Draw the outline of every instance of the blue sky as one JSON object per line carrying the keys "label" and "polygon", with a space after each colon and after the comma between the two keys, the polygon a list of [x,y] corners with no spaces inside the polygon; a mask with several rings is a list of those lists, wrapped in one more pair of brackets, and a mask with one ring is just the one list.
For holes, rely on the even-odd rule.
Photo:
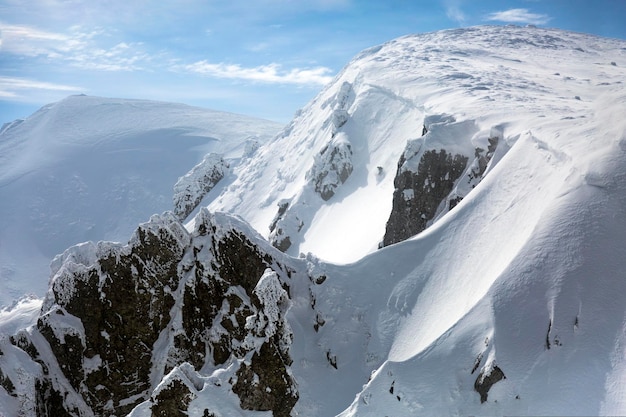
{"label": "blue sky", "polygon": [[485,24],[533,24],[626,39],[626,0],[447,0],[429,1],[407,0],[181,0],[175,1],[123,0],[0,0],[0,123],[27,116],[43,105],[76,94],[172,101],[288,122],[296,110],[304,105],[360,50],[406,34]]}

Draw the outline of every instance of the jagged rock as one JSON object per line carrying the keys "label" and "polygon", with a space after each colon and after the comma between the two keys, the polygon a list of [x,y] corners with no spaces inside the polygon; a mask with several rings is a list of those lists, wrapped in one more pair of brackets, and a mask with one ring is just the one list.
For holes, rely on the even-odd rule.
{"label": "jagged rock", "polygon": [[[174,186],[174,193],[173,198],[174,214],[182,221],[186,219],[202,200],[215,186],[224,176],[229,165],[220,154],[210,153],[203,158],[202,162],[193,167],[189,172],[182,177],[180,177]],[[246,151],[251,155],[255,150],[255,142],[250,142],[246,144]]]}
{"label": "jagged rock", "polygon": [[[185,390],[185,378],[171,377],[155,391],[154,383],[186,362],[191,369],[220,365],[230,358],[242,361],[236,384],[244,409],[273,409],[276,416],[289,414],[298,397],[296,386],[289,372],[291,331],[284,317],[289,306],[288,282],[293,271],[275,257],[279,254],[241,223],[222,214],[219,218],[202,209],[195,220],[195,229],[189,233],[171,213],[157,216],[139,227],[128,245],[102,243],[80,245],[69,250],[53,264],[55,274],[35,329],[47,342],[62,375],[51,376],[45,354],[41,356],[27,332],[20,333],[11,340],[42,365],[44,371],[36,386],[40,415],[124,415],[141,402],[151,401],[153,415],[176,415],[175,410],[185,410],[194,396],[193,390]],[[245,386],[248,367],[258,376],[266,392],[253,394],[256,388]]]}
{"label": "jagged rock", "polygon": [[481,399],[481,403],[486,402],[488,397],[488,392],[493,385],[499,381],[506,378],[506,377],[502,370],[496,365],[487,369],[482,369],[476,380],[474,385],[474,389],[480,394]]}
{"label": "jagged rock", "polygon": [[270,243],[279,250],[285,252],[292,246],[291,236],[301,231],[305,223],[297,216],[297,210],[290,210],[290,200],[281,200],[279,203],[279,211],[270,225],[271,234],[270,234],[269,239]]}
{"label": "jagged rock", "polygon": [[289,206],[290,202],[290,201],[286,199],[284,200],[280,200],[278,203],[278,210],[276,215],[272,221],[269,227],[270,232],[274,231],[278,222],[282,219]]}
{"label": "jagged rock", "polygon": [[195,389],[189,382],[182,372],[177,369],[170,374],[165,379],[154,391],[151,398],[152,402],[151,411],[151,417],[183,417],[188,416],[187,411],[189,403],[198,396],[194,393]]}
{"label": "jagged rock", "polygon": [[233,391],[241,398],[241,407],[248,410],[267,411],[272,410],[274,417],[290,417],[290,411],[296,403],[299,397],[293,378],[289,374],[287,368],[291,363],[291,359],[276,348],[275,339],[270,342],[264,343],[259,351],[253,354],[250,365],[243,364],[237,373],[237,381],[233,386]]}
{"label": "jagged rock", "polygon": [[335,194],[335,190],[348,179],[353,170],[352,157],[352,147],[343,134],[338,136],[334,140],[321,150],[315,161],[314,166],[306,173],[306,179],[313,183],[314,188],[324,201],[328,200]]}
{"label": "jagged rock", "polygon": [[[13,383],[10,379],[9,377],[4,375],[1,369],[0,370],[0,386],[4,388],[7,392],[9,395],[16,396],[15,389],[15,387]],[[0,356],[2,356],[2,352],[0,350]]]}
{"label": "jagged rock", "polygon": [[470,174],[468,175],[470,184],[471,183],[474,188],[482,178],[486,170],[488,165],[494,154],[499,141],[499,136],[490,136],[488,139],[488,147],[486,151],[480,147],[475,148],[475,160],[471,168]]}
{"label": "jagged rock", "polygon": [[416,170],[412,169],[405,164],[419,154],[421,142],[414,141],[407,144],[407,148],[398,162],[398,170],[394,183],[395,187],[392,210],[386,227],[386,231],[383,241],[383,247],[406,239],[424,230],[427,226],[428,221],[434,217],[440,204],[451,192],[457,179],[461,176],[467,166],[468,157],[458,154],[452,154],[443,149],[424,151],[419,160],[419,164]]}

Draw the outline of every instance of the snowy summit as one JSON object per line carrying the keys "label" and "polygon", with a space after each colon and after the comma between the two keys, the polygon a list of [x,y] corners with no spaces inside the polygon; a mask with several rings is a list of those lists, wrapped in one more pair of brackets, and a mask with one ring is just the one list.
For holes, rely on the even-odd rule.
{"label": "snowy summit", "polygon": [[[146,416],[186,413],[193,416],[356,417],[427,415],[626,415],[626,279],[626,100],[626,42],[558,30],[508,26],[459,29],[403,37],[362,52],[271,141],[248,147],[234,164],[215,154],[191,164],[177,182],[174,200],[182,210],[153,216],[135,230],[127,244],[106,242],[77,244],[55,259],[50,286],[37,314],[35,301],[28,299],[0,313],[0,415]],[[186,204],[203,206],[187,222]]]}

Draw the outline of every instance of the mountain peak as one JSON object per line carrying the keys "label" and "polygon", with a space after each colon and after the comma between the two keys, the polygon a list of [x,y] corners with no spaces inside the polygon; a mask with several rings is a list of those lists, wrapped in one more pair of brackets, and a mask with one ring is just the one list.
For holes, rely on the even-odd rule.
{"label": "mountain peak", "polygon": [[[480,26],[405,36],[366,50],[357,55],[318,96],[302,109],[290,125],[245,167],[231,186],[208,206],[213,210],[229,211],[242,216],[260,232],[292,255],[310,252],[332,262],[352,262],[377,249],[385,234],[386,223],[392,210],[392,196],[399,160],[409,143],[421,148],[420,152],[445,149],[447,153],[467,158],[470,164],[479,163],[475,155],[477,147],[487,152],[492,132],[500,132],[501,152],[527,130],[540,131],[554,120],[583,120],[595,112],[598,100],[623,88],[622,79],[624,72],[620,63],[626,59],[623,41],[552,29],[510,26]],[[425,214],[424,223],[431,224],[448,210],[435,207],[435,213]],[[278,174],[270,177],[263,174],[264,167],[272,167]],[[446,192],[450,199],[465,195],[467,188],[456,193]],[[422,139],[423,131],[434,123],[438,126]],[[421,152],[414,161],[419,164]]]}
{"label": "mountain peak", "polygon": [[[28,300],[0,313],[0,415],[51,413],[86,416],[116,413],[136,417],[173,414],[246,416],[265,411],[275,416],[486,415],[617,415],[626,413],[625,304],[626,234],[626,86],[626,42],[551,29],[486,26],[406,36],[360,53],[275,138],[251,146],[231,165],[219,152],[207,156],[178,181],[175,198],[182,210],[155,216],[138,227],[127,243],[79,244],[55,259],[50,289],[38,315]],[[197,214],[185,225],[182,220],[206,191]]]}

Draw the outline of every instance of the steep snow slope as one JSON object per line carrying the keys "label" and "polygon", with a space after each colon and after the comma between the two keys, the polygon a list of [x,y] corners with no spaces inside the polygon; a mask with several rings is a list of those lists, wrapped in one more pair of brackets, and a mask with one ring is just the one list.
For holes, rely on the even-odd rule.
{"label": "steep snow slope", "polygon": [[[563,119],[578,123],[589,117],[596,98],[621,86],[623,72],[620,66],[625,53],[620,42],[593,38],[582,34],[556,32],[534,28],[477,28],[404,37],[362,52],[308,105],[302,110],[280,136],[256,155],[253,163],[240,168],[236,182],[209,206],[211,210],[225,210],[242,216],[262,234],[280,244],[287,235],[291,244],[286,251],[293,255],[310,252],[332,262],[351,262],[376,249],[383,238],[391,209],[397,165],[408,141],[423,145],[421,151],[446,149],[469,158],[471,164],[476,147],[486,149],[492,128],[504,131],[506,143],[523,131]],[[283,236],[270,235],[270,226],[280,207],[287,207],[276,227],[283,229]],[[440,124],[438,131],[421,139],[424,122]],[[334,194],[325,201],[318,187],[330,184]]]}
{"label": "steep snow slope", "polygon": [[25,120],[6,124],[0,133],[0,272],[0,306],[27,292],[41,296],[47,288],[50,259],[71,245],[87,240],[125,240],[136,225],[154,213],[171,210],[174,184],[209,152],[221,154],[226,159],[240,158],[248,141],[264,141],[278,132],[280,124],[238,115],[201,109],[179,104],[82,96],[72,96],[60,102],[46,106]]}
{"label": "steep snow slope", "polygon": [[[25,301],[0,316],[0,338],[0,413],[33,415],[43,406],[84,416],[110,409],[135,417],[159,415],[186,410],[191,415],[275,416],[540,415],[626,415],[626,304],[623,295],[626,290],[626,124],[626,42],[555,30],[511,27],[480,27],[405,37],[363,52],[277,137],[229,174],[230,185],[210,204],[242,214],[278,246],[290,239],[289,252],[308,250],[346,262],[374,249],[383,238],[398,193],[411,202],[419,189],[439,189],[433,178],[449,182],[447,158],[436,159],[444,166],[423,162],[441,154],[465,156],[468,162],[428,221],[429,228],[408,240],[378,250],[350,264],[329,264],[310,254],[297,259],[278,252],[239,219],[203,210],[184,228],[172,214],[157,216],[139,227],[127,245],[103,243],[73,247],[54,265],[55,276],[37,319],[32,313],[35,301]],[[412,187],[399,189],[393,176],[406,170],[416,174]]]}

